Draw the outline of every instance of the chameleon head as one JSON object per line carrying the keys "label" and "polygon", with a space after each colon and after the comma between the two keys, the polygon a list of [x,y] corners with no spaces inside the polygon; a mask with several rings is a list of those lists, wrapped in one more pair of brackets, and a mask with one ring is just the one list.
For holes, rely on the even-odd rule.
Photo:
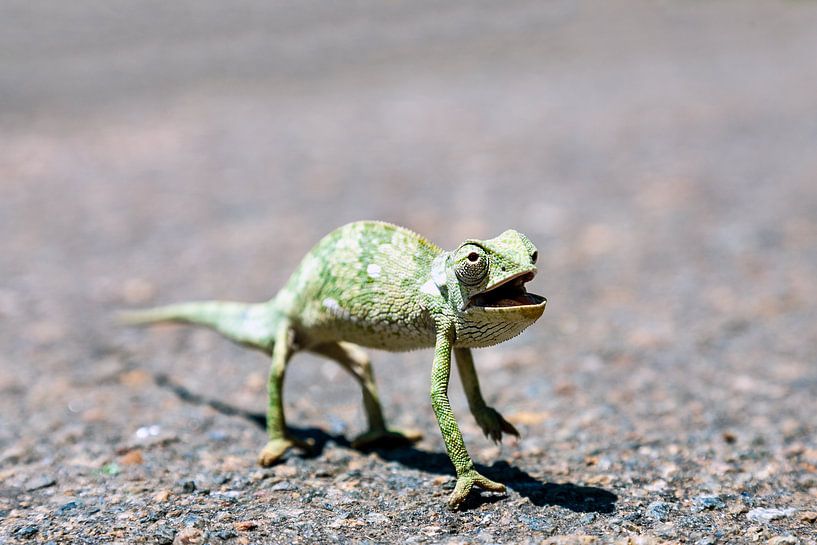
{"label": "chameleon head", "polygon": [[467,240],[455,250],[447,255],[445,277],[449,301],[457,316],[457,344],[463,346],[487,346],[504,341],[518,334],[538,319],[545,309],[546,301],[544,297],[526,291],[525,284],[534,278],[536,271],[537,249],[526,236],[514,230],[507,230],[496,238],[488,240]]}

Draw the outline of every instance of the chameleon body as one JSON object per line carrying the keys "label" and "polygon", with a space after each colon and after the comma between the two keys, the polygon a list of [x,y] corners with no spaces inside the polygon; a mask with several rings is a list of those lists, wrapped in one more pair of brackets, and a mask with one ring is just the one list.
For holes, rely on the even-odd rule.
{"label": "chameleon body", "polygon": [[516,336],[542,315],[547,300],[525,291],[524,284],[536,274],[537,250],[527,237],[511,229],[490,240],[468,240],[452,251],[445,251],[411,231],[385,222],[363,221],[348,224],[328,234],[305,256],[282,290],[272,300],[258,305],[215,301],[179,304],[126,313],[125,321],[140,324],[171,321],[205,325],[244,345],[261,350],[273,358],[269,376],[268,442],[258,457],[262,466],[274,465],[291,447],[310,447],[290,435],[285,427],[282,387],[286,365],[294,353],[304,349],[339,362],[361,385],[369,429],[352,443],[361,448],[400,446],[416,441],[420,436],[389,429],[384,419],[370,362],[362,347],[401,351],[434,346],[430,398],[458,481],[448,503],[456,509],[475,486],[491,491],[504,492],[505,487],[477,473],[449,404],[447,392],[453,352],[470,409],[484,433],[498,443],[504,433],[518,436],[517,430],[483,400],[470,349],[493,345]]}

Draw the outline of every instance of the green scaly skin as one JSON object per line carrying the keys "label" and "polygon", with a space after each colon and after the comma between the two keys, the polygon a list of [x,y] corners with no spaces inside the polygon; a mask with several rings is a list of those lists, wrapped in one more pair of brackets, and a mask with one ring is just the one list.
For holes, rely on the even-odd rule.
{"label": "green scaly skin", "polygon": [[264,351],[273,358],[269,377],[268,442],[259,455],[260,465],[274,465],[292,447],[309,448],[289,435],[285,426],[282,385],[288,361],[295,352],[305,350],[330,358],[345,368],[361,385],[369,429],[352,443],[359,448],[406,446],[420,437],[387,428],[369,359],[360,346],[396,351],[434,347],[430,398],[450,458],[457,472],[457,485],[449,500],[450,507],[457,508],[475,486],[502,493],[506,487],[477,473],[448,401],[447,392],[453,351],[470,409],[486,436],[498,443],[504,433],[518,436],[518,430],[483,400],[470,349],[494,345],[516,336],[542,315],[546,302],[542,297],[525,292],[523,285],[535,275],[536,247],[523,235],[511,229],[491,240],[468,240],[449,253],[407,229],[374,220],[348,224],[328,234],[306,255],[282,290],[269,302],[258,304],[219,302],[186,303],[124,314],[124,321],[139,324],[172,321],[208,326],[238,343]]}

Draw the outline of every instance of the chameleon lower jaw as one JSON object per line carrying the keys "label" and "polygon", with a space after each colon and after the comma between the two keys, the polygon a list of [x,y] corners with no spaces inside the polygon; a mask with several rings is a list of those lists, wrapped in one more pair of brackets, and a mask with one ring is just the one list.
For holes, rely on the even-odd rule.
{"label": "chameleon lower jaw", "polygon": [[537,320],[543,313],[547,303],[547,299],[536,294],[528,293],[528,298],[534,302],[533,304],[508,306],[470,306],[465,313],[473,316],[484,315],[488,315],[498,317],[501,315],[503,321],[516,321]]}

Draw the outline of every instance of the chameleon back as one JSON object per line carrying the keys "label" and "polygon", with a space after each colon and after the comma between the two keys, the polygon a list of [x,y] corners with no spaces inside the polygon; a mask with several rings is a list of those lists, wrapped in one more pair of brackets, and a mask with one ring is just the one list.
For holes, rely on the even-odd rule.
{"label": "chameleon back", "polygon": [[423,307],[420,297],[420,287],[430,274],[431,262],[442,250],[410,230],[383,222],[362,221],[345,225],[328,234],[306,255],[276,299],[274,306],[292,320],[298,344],[305,348],[325,342],[342,340],[373,348],[397,351],[435,345],[434,321]]}

